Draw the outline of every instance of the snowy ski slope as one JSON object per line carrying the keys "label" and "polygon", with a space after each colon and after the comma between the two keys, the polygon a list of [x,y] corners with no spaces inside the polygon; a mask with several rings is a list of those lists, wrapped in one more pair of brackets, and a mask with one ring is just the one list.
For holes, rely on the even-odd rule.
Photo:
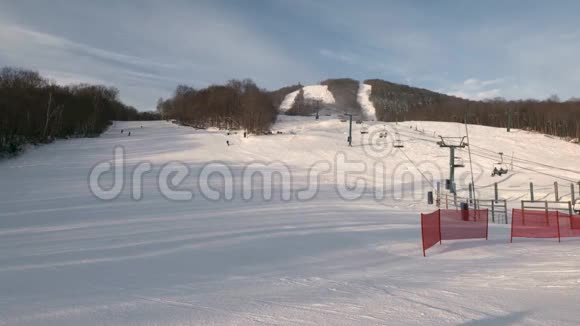
{"label": "snowy ski slope", "polygon": [[[332,94],[328,89],[328,86],[324,85],[312,85],[303,87],[304,95],[304,99],[315,100],[319,100],[326,104],[334,104],[335,100]],[[284,99],[280,106],[280,111],[284,112],[290,109],[294,103],[295,99],[299,92],[297,89],[296,91],[289,93]]]}
{"label": "snowy ski slope", "polygon": [[[360,83],[359,89],[357,93],[357,100],[361,107],[363,117],[367,120],[376,120],[376,111],[373,104],[369,98],[372,89],[371,85]],[[312,85],[303,87],[305,99],[318,100],[325,104],[334,104],[335,100],[332,94],[326,85]],[[279,112],[285,112],[291,108],[299,91],[297,90],[286,95],[279,108]]]}
{"label": "snowy ski slope", "polygon": [[371,102],[369,98],[371,94],[372,86],[367,84],[361,83],[359,89],[357,96],[357,100],[361,107],[363,116],[368,120],[376,120],[376,110],[373,103]]}
{"label": "snowy ski slope", "polygon": [[[0,162],[0,325],[313,325],[505,325],[577,325],[580,315],[580,240],[518,240],[509,245],[509,226],[490,224],[490,241],[451,241],[429,250],[427,259],[422,257],[418,213],[435,209],[425,204],[425,194],[438,179],[447,177],[448,151],[436,146],[437,135],[460,136],[466,132],[462,124],[426,122],[382,123],[368,121],[369,135],[360,134],[361,125],[354,125],[353,148],[346,146],[347,126],[334,117],[309,118],[281,116],[274,129],[284,134],[243,138],[241,133],[228,136],[220,130],[197,130],[164,122],[118,122],[100,138],[59,141],[28,151],[19,157]],[[527,196],[528,183],[533,180],[537,198],[552,198],[554,180],[561,183],[560,197],[569,196],[569,182],[580,179],[580,146],[538,134],[469,125],[476,184],[480,198],[493,196],[492,182],[500,182],[500,195],[514,205]],[[143,199],[134,201],[129,183],[115,200],[107,201],[93,197],[88,186],[90,169],[99,162],[111,160],[116,145],[125,148],[125,179],[141,161],[151,162],[152,170],[143,176]],[[270,200],[263,199],[263,187],[258,183],[251,184],[253,197],[245,201],[241,193],[243,170],[253,163],[277,162],[291,171],[292,199],[281,199],[281,178],[274,178],[274,194]],[[204,163],[221,162],[229,166],[234,182],[233,199],[209,200],[197,188]],[[187,164],[191,174],[176,188],[193,191],[193,199],[182,202],[164,198],[157,182],[164,163],[177,161]],[[506,160],[513,158],[514,170],[501,178],[489,176],[498,151],[506,152]],[[345,181],[350,185],[366,183],[365,190],[338,194],[341,172],[358,170]],[[319,176],[316,194],[301,201],[296,194],[311,184],[312,175]],[[458,186],[464,194],[469,167],[458,170]],[[395,150],[390,144],[397,131],[406,147]],[[384,182],[376,182],[377,163],[385,164]],[[211,181],[216,190],[225,184],[219,177]],[[341,164],[342,156],[352,165]],[[113,176],[105,175],[105,186]],[[386,140],[377,136],[386,131]],[[467,152],[459,153],[467,161]]]}

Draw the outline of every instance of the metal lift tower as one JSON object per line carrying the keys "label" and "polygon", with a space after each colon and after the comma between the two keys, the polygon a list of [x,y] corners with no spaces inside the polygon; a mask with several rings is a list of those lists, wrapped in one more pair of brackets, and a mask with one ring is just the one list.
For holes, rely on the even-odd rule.
{"label": "metal lift tower", "polygon": [[345,114],[349,116],[349,135],[347,139],[349,146],[352,146],[352,121],[353,115],[347,113]]}
{"label": "metal lift tower", "polygon": [[465,141],[465,136],[461,137],[445,137],[439,136],[442,140],[436,143],[441,147],[448,148],[450,149],[450,160],[449,166],[450,170],[449,175],[449,189],[451,193],[456,194],[454,179],[455,167],[459,167],[455,161],[455,148],[463,148],[469,145]]}

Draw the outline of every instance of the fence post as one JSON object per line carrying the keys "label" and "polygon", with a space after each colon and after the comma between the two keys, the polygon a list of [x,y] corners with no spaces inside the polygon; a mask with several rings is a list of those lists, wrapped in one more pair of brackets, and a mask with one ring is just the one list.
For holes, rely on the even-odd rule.
{"label": "fence post", "polygon": [[437,189],[436,187],[437,195],[437,207],[440,208],[440,202],[441,198],[440,189],[440,181],[438,181],[437,184]]}
{"label": "fence post", "polygon": [[534,200],[534,195],[533,182],[530,182],[530,196],[532,203]]}
{"label": "fence post", "polygon": [[557,202],[559,201],[558,188],[558,183],[556,182],[554,182],[554,186],[555,200]]}
{"label": "fence post", "polygon": [[424,227],[424,222],[423,213],[419,214],[421,215],[421,231],[422,243],[423,255],[425,258],[425,244]]}
{"label": "fence post", "polygon": [[546,224],[549,225],[549,218],[548,213],[549,215],[548,206],[548,201],[545,201],[545,212],[546,220]]}
{"label": "fence post", "polygon": [[495,223],[495,201],[492,201],[491,203],[492,211],[491,213],[492,217],[492,222]]}
{"label": "fence post", "polygon": [[572,202],[568,202],[568,208],[570,217],[572,217],[573,213],[572,208]]}
{"label": "fence post", "polygon": [[468,186],[469,190],[469,204],[472,204],[473,202],[472,191],[473,187],[472,189],[472,185],[470,182]]}
{"label": "fence post", "polygon": [[498,185],[496,181],[494,184],[494,196],[496,203],[498,200]]}
{"label": "fence post", "polygon": [[489,228],[489,218],[488,209],[486,209],[486,240],[488,240]]}
{"label": "fence post", "polygon": [[442,240],[441,223],[441,210],[438,210],[438,216],[439,230],[439,234],[440,244],[442,244]]}
{"label": "fence post", "polygon": [[[514,210],[516,209],[512,208],[512,219],[511,230],[510,243],[514,242],[513,241],[513,223],[514,219],[513,218],[514,214]],[[522,203],[522,208],[523,206],[523,201]],[[522,213],[523,215],[523,210]]]}
{"label": "fence post", "polygon": [[560,228],[559,223],[559,211],[556,211],[556,218],[558,234],[558,241],[561,242]]}
{"label": "fence post", "polygon": [[505,223],[508,224],[508,213],[507,204],[507,200],[503,200],[504,203]]}
{"label": "fence post", "polygon": [[[523,199],[521,202],[522,219],[522,225],[525,225],[525,214],[524,207],[525,205]],[[512,228],[513,226],[513,214],[514,210],[512,208]]]}
{"label": "fence post", "polygon": [[570,185],[571,195],[571,199],[572,203],[575,203],[575,192],[574,185],[572,182]]}

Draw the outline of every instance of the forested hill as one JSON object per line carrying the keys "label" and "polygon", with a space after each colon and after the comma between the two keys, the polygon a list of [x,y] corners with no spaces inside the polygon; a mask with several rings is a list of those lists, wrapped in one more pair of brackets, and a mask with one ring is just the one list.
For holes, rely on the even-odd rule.
{"label": "forested hill", "polygon": [[1,68],[0,73],[0,156],[19,152],[25,144],[35,144],[49,142],[57,138],[96,136],[106,129],[112,120],[148,120],[159,119],[159,115],[154,112],[139,112],[134,108],[123,104],[119,99],[119,93],[116,88],[99,85],[92,85],[84,84],[65,86],[56,85],[36,72],[13,68]]}
{"label": "forested hill", "polygon": [[[544,100],[527,100],[508,101],[501,99],[492,99],[481,101],[468,100],[424,89],[377,79],[367,79],[363,83],[371,86],[370,100],[374,106],[377,119],[383,121],[402,121],[409,120],[459,122],[464,122],[466,118],[469,123],[497,127],[507,127],[509,122],[513,128],[529,130],[571,139],[580,139],[580,100],[570,100],[562,102],[555,98],[551,98]],[[296,96],[297,100],[286,113],[311,115],[316,111],[314,106],[324,106],[334,109],[336,113],[347,112],[360,112],[360,98],[357,98],[357,89],[361,86],[357,81],[346,78],[325,80],[320,84],[326,86],[334,98],[334,104],[322,103],[315,98]],[[300,84],[274,91],[277,99],[283,99],[276,102],[280,104],[285,96],[301,88]],[[296,111],[297,106],[302,108]]]}
{"label": "forested hill", "polygon": [[199,127],[216,126],[226,128],[242,128],[253,133],[268,133],[278,114],[312,115],[318,112],[342,114],[346,112],[362,116],[362,105],[366,113],[371,107],[372,117],[382,121],[400,121],[411,120],[461,122],[498,127],[505,127],[510,123],[513,128],[530,130],[574,140],[580,138],[580,100],[561,102],[557,99],[508,101],[497,99],[482,101],[472,101],[427,90],[377,79],[370,79],[362,82],[370,86],[361,87],[359,82],[350,78],[328,79],[318,85],[304,86],[300,84],[288,86],[274,91],[268,91],[259,87],[251,80],[232,80],[223,85],[213,85],[200,89],[182,85],[178,86],[171,98],[158,100],[157,112],[141,112],[120,102],[118,90],[112,87],[82,84],[67,86],[56,85],[33,71],[3,67],[0,71],[0,154],[18,152],[26,143],[45,143],[57,138],[94,136],[99,134],[114,120],[174,119],[186,124]]}
{"label": "forested hill", "polygon": [[360,104],[357,98],[359,87],[360,86],[358,81],[348,78],[341,78],[339,79],[328,79],[321,82],[321,85],[326,85],[328,89],[333,95],[335,102],[336,107],[340,108],[348,112],[360,112],[361,108]]}
{"label": "forested hill", "polygon": [[363,82],[371,86],[371,92],[370,99],[375,107],[377,119],[384,121],[391,121],[412,119],[411,114],[419,114],[425,117],[421,120],[429,120],[437,117],[438,113],[434,111],[434,107],[446,106],[466,106],[471,101],[460,98],[439,93],[428,90],[390,82],[378,79],[370,79]]}
{"label": "forested hill", "polygon": [[431,121],[462,122],[467,118],[468,123],[498,127],[507,127],[509,122],[513,128],[530,130],[566,138],[575,139],[580,138],[580,101],[572,100],[561,102],[555,98],[551,98],[544,100],[526,100],[508,101],[501,99],[493,99],[482,101],[473,101],[442,94],[423,89],[397,84],[375,79],[363,82],[372,85],[371,100],[375,106],[378,120],[387,121],[418,120]]}

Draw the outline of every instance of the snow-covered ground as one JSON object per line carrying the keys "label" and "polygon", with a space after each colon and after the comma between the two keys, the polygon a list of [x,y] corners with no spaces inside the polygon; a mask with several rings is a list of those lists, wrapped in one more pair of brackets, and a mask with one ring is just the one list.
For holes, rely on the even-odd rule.
{"label": "snow-covered ground", "polygon": [[[310,100],[320,100],[324,104],[334,104],[335,100],[332,94],[328,89],[328,86],[324,85],[312,85],[308,86],[303,86],[304,98]],[[279,111],[284,112],[290,109],[294,103],[295,99],[299,92],[299,90],[287,94],[280,106]]]}
{"label": "snow-covered ground", "polygon": [[357,95],[357,102],[361,105],[363,116],[368,120],[376,120],[376,110],[373,103],[370,101],[370,97],[372,89],[372,86],[367,84],[361,83]]}
{"label": "snow-covered ground", "polygon": [[[222,131],[179,127],[168,122],[118,122],[100,138],[61,141],[31,150],[16,158],[0,162],[0,325],[205,325],[209,324],[230,325],[506,325],[577,325],[580,318],[580,239],[552,240],[518,240],[509,245],[509,226],[490,224],[490,241],[449,241],[428,251],[428,258],[422,258],[418,212],[435,209],[425,204],[425,194],[438,179],[447,177],[448,151],[435,145],[436,135],[456,136],[465,134],[464,125],[432,122],[369,123],[369,135],[360,134],[361,125],[354,125],[354,147],[346,146],[347,125],[332,117],[310,118],[281,116],[274,129],[284,134],[244,138],[241,133],[228,136]],[[579,179],[580,146],[536,134],[470,125],[469,131],[478,196],[491,197],[493,181],[500,181],[500,196],[515,205],[519,199],[526,198],[529,181],[535,182],[536,198],[552,198],[554,180],[561,183],[560,197],[569,196],[569,181]],[[92,166],[113,158],[113,147],[119,145],[125,150],[125,186],[115,200],[101,200],[90,194],[89,177]],[[208,161],[228,167],[233,177],[233,199],[206,199],[207,190],[198,188]],[[283,176],[285,166],[290,172],[291,200],[283,199],[282,178],[275,178],[272,199],[264,200],[264,187],[258,182],[249,185],[253,198],[243,199],[244,171],[266,171],[277,167]],[[167,162],[182,162],[189,167],[189,176],[179,185],[170,189],[192,191],[192,200],[169,200],[157,183]],[[143,176],[142,199],[135,201],[130,173],[144,160],[152,164],[152,170]],[[514,156],[514,170],[501,178],[489,176],[498,151],[506,153],[507,162]],[[458,188],[465,194],[465,181],[471,178],[468,167],[458,170]],[[406,146],[399,150],[389,146],[396,130]],[[212,189],[227,188],[220,176],[209,177]],[[342,188],[343,179],[349,184],[367,185],[364,189]],[[312,193],[303,190],[314,183],[319,187]],[[105,187],[113,178],[105,174],[103,182]],[[359,170],[345,179],[342,172]],[[469,156],[464,150],[460,154],[466,162]],[[377,137],[386,131],[390,138]],[[376,173],[383,165],[385,173]]]}

